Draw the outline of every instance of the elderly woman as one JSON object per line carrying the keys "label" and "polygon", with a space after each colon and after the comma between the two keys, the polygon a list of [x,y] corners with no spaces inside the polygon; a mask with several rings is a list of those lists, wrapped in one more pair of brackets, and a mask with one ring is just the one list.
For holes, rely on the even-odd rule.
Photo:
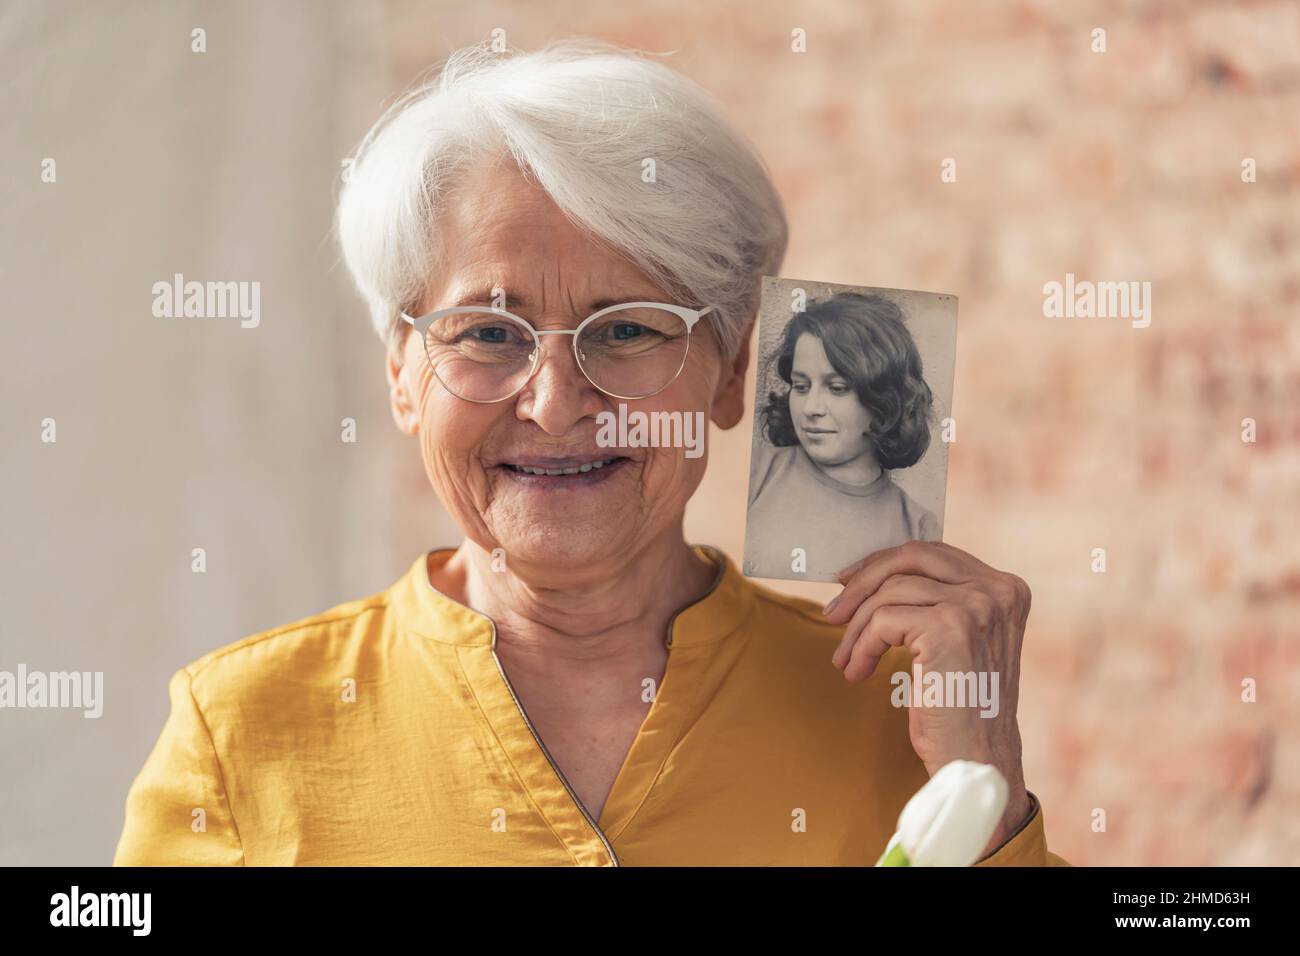
{"label": "elderly woman", "polygon": [[[744,418],[744,381],[761,276],[779,271],[787,239],[783,208],[758,158],[700,90],[662,65],[599,43],[565,42],[531,55],[498,55],[478,46],[454,55],[434,82],[399,100],[364,139],[339,204],[338,227],[347,262],[384,339],[392,413],[399,429],[417,440],[429,480],[466,539],[457,547],[422,553],[390,588],[210,652],[172,677],[170,718],[130,793],[116,864],[698,864],[872,864],[887,845],[904,802],[941,767],[957,758],[995,764],[1009,783],[1010,801],[985,850],[983,864],[1049,864],[1041,809],[1023,781],[1015,702],[1020,649],[1030,598],[1024,582],[946,544],[917,543],[869,555],[842,574],[843,590],[824,610],[751,583],[721,551],[685,542],[682,515],[708,460],[672,447],[609,447],[597,443],[597,416],[626,401],[641,412],[702,412],[721,429]],[[1003,703],[995,720],[972,708],[892,707],[890,675],[915,659],[931,670],[1000,674]]]}

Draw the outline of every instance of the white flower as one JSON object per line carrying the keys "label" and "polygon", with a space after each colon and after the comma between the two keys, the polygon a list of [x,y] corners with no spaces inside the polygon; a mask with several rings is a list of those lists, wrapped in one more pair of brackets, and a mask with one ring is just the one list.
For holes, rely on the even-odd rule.
{"label": "white flower", "polygon": [[1008,785],[999,770],[991,765],[959,760],[946,764],[909,800],[899,817],[898,828],[877,866],[969,866],[977,860],[992,836],[1005,810],[1009,795]]}

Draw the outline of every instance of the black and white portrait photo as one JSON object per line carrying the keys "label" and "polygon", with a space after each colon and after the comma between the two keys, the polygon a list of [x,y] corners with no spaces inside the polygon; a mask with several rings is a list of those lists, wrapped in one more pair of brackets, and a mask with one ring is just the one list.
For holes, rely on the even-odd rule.
{"label": "black and white portrait photo", "polygon": [[941,430],[951,414],[957,299],[949,295],[828,284],[764,277],[759,324],[759,351],[744,558],[744,573],[755,577],[834,582],[838,571],[872,552],[911,540],[942,541],[948,449]]}

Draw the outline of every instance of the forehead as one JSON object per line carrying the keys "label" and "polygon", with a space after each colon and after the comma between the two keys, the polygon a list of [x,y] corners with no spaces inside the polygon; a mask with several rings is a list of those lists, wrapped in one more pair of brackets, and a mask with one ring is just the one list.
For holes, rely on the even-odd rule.
{"label": "forehead", "polygon": [[808,374],[836,374],[826,354],[822,341],[814,334],[806,332],[796,340],[793,356],[792,370]]}
{"label": "forehead", "polygon": [[546,308],[562,301],[580,309],[598,300],[643,298],[660,301],[666,293],[625,257],[613,251],[571,221],[542,188],[527,179],[511,162],[501,162],[479,168],[465,177],[449,198],[440,224],[447,264],[431,284],[430,298],[438,307],[490,298],[493,288],[504,289],[509,304]]}

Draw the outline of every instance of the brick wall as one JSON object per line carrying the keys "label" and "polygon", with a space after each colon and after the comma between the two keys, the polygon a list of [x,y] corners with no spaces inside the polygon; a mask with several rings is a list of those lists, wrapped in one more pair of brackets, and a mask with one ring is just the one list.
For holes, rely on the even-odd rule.
{"label": "brick wall", "polygon": [[[1050,845],[1075,864],[1293,864],[1300,861],[1300,255],[1300,4],[1293,2],[845,2],[798,9],[770,0],[736,3],[389,3],[386,30],[394,91],[455,48],[506,28],[509,44],[531,50],[547,40],[580,33],[676,54],[669,61],[717,95],[767,159],[792,219],[792,244],[782,274],[826,281],[956,293],[961,301],[946,540],[1029,580],[1035,595],[1023,662],[1021,712],[1028,783],[1044,800]],[[690,537],[742,552],[749,423],[713,439],[711,472],[690,513]],[[1045,319],[1042,286],[1069,273],[1081,279],[1152,282],[1152,323],[1145,329],[1122,319]],[[807,31],[807,53],[790,52],[790,30]],[[1244,678],[1257,681],[1257,703],[1241,702]],[[940,181],[943,159],[956,160],[957,182]],[[1242,182],[1242,159],[1256,160],[1257,182]],[[1242,442],[1242,418],[1256,420],[1257,441]],[[1093,548],[1106,549],[1106,573],[1093,572]],[[1106,30],[1106,52],[1092,52],[1094,28]],[[1106,831],[1093,831],[1096,808],[1106,811]]]}

